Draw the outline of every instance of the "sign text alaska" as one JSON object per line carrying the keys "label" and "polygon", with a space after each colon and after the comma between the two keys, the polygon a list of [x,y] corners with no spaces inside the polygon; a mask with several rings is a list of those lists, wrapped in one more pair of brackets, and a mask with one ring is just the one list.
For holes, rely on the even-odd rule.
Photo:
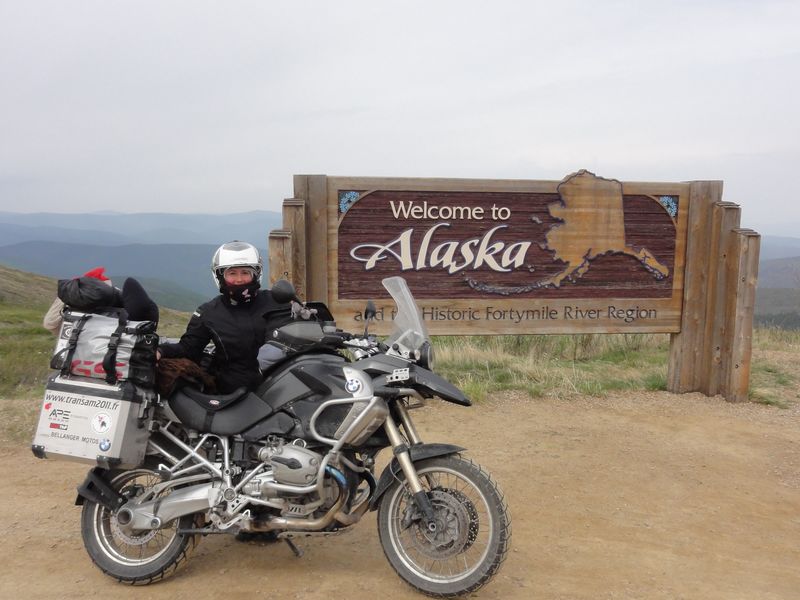
{"label": "sign text alaska", "polygon": [[[703,362],[711,368],[715,352],[711,346],[697,351],[697,339],[686,347],[686,310],[703,312],[702,323],[689,324],[712,336],[715,325],[706,332],[707,317],[721,324],[710,308],[735,315],[736,306],[729,306],[719,285],[731,286],[733,273],[728,256],[738,222],[738,207],[721,201],[721,182],[664,183],[622,182],[582,170],[557,181],[421,179],[295,176],[295,198],[284,201],[284,229],[270,234],[270,275],[273,280],[286,273],[305,298],[326,301],[343,329],[363,327],[361,315],[366,299],[373,299],[379,309],[375,333],[389,333],[392,304],[381,284],[382,278],[399,274],[407,280],[432,335],[657,332],[674,334],[670,377],[679,371],[672,362]],[[726,272],[720,285],[720,274],[708,272],[713,265]],[[672,388],[700,389],[692,376],[692,383]],[[748,236],[757,254],[758,237]],[[717,336],[730,335],[728,323]],[[715,394],[720,386],[701,390]],[[698,303],[699,285],[704,299]]]}

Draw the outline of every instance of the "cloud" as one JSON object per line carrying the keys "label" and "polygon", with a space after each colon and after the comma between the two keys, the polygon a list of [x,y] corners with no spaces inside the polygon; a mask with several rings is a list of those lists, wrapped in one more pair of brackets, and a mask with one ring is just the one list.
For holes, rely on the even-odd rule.
{"label": "cloud", "polygon": [[224,211],[279,208],[282,199],[291,195],[292,174],[558,178],[583,166],[610,177],[677,180],[726,177],[726,194],[752,198],[758,189],[771,189],[758,211],[785,213],[782,222],[800,223],[785,174],[798,154],[798,83],[794,73],[800,72],[800,39],[796,34],[800,6],[793,2],[494,2],[461,1],[385,3],[362,2],[220,3],[188,1],[156,3],[98,1],[5,3],[0,8],[0,131],[0,201],[21,210],[98,210],[114,206],[123,210]]}

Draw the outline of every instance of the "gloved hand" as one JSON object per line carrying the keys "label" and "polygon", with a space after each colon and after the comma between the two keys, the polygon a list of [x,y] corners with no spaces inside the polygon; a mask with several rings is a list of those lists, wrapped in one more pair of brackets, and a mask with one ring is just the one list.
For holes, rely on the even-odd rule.
{"label": "gloved hand", "polygon": [[307,308],[306,306],[295,301],[292,301],[291,306],[291,310],[292,318],[296,320],[297,319],[308,320],[318,313],[317,309]]}
{"label": "gloved hand", "polygon": [[257,357],[259,369],[263,372],[281,360],[286,356],[284,352],[275,346],[268,344],[264,344],[259,349]]}

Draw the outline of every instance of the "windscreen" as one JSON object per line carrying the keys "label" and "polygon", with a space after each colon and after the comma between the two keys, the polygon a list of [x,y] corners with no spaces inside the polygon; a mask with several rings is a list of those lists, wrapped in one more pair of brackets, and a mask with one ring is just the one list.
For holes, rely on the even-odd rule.
{"label": "windscreen", "polygon": [[421,348],[424,342],[429,340],[429,335],[425,326],[420,311],[406,282],[402,277],[396,276],[382,280],[382,283],[394,300],[397,310],[393,323],[393,330],[386,342],[391,347],[395,342],[412,351]]}

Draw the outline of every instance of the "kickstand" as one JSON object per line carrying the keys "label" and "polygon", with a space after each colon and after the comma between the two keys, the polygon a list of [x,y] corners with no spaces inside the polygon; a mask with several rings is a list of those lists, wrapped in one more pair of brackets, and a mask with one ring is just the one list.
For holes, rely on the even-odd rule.
{"label": "kickstand", "polygon": [[301,558],[304,554],[302,550],[297,547],[291,539],[287,537],[288,538],[284,538],[285,541],[292,551],[297,558]]}

